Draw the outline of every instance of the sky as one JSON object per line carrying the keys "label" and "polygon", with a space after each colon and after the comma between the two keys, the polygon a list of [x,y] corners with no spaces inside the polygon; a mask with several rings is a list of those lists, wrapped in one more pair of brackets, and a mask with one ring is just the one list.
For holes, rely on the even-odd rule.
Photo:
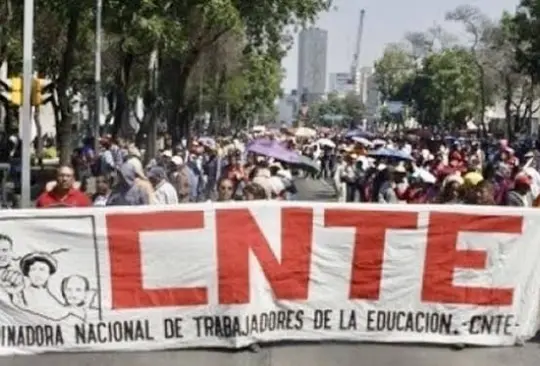
{"label": "sky", "polygon": [[[334,72],[349,72],[354,51],[359,18],[360,9],[364,8],[366,12],[364,22],[364,27],[360,58],[361,66],[371,66],[382,54],[386,44],[402,41],[406,33],[426,30],[435,25],[439,24],[453,33],[460,33],[459,26],[448,23],[444,20],[446,12],[455,9],[458,5],[468,4],[479,7],[489,18],[498,19],[504,10],[514,11],[519,0],[409,0],[334,0],[335,10],[322,14],[315,25],[328,31],[327,75]],[[286,76],[282,84],[286,92],[296,88],[297,83],[298,53],[296,36],[294,45],[281,65],[286,69]]]}

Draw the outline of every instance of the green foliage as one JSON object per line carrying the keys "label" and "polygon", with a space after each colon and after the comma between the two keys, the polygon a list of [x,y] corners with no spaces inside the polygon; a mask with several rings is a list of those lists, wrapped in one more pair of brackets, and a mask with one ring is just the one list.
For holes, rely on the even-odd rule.
{"label": "green foliage", "polygon": [[508,16],[505,22],[507,29],[509,28],[516,35],[517,47],[516,54],[520,69],[535,76],[537,80],[540,75],[540,40],[538,36],[538,31],[540,28],[540,7],[538,1],[532,0],[521,0],[516,13],[513,17]]}
{"label": "green foliage", "polygon": [[[103,0],[102,23],[102,78],[106,91],[110,90],[118,102],[114,104],[114,120],[123,119],[135,96],[146,94],[151,85],[148,67],[150,54],[157,50],[159,54],[159,81],[156,90],[159,95],[161,117],[169,119],[169,126],[188,123],[184,117],[192,115],[188,113],[178,119],[180,113],[193,111],[198,99],[202,100],[204,109],[230,110],[233,116],[245,120],[257,114],[272,109],[276,98],[280,93],[280,84],[283,74],[280,63],[290,43],[290,30],[314,21],[320,12],[330,8],[330,0],[296,0],[292,1],[272,0],[257,3],[250,0]],[[93,89],[96,5],[94,0],[41,0],[35,3],[35,63],[37,71],[61,82],[56,86],[68,89],[76,80],[92,106]],[[22,68],[22,1],[7,0],[0,7],[0,60],[9,60],[10,73],[19,73]],[[60,105],[57,122],[59,141],[65,145],[70,138],[70,104],[63,101]],[[219,54],[208,68],[208,57],[223,38],[232,34],[235,44]],[[58,95],[65,99],[65,90],[59,91]],[[209,95],[200,98],[200,91]]]}
{"label": "green foliage", "polygon": [[433,53],[425,58],[421,70],[417,72],[413,88],[412,99],[417,111],[420,122],[426,124],[443,121],[457,127],[463,126],[469,118],[474,116],[480,95],[478,85],[479,75],[473,55],[467,50],[460,48],[451,48],[438,53]]}
{"label": "green foliage", "polygon": [[359,123],[363,117],[364,111],[364,107],[358,96],[351,92],[343,96],[334,93],[330,93],[325,100],[319,102],[310,108],[309,114],[311,123],[319,125],[330,126],[336,125],[345,127],[350,125],[352,122]]}
{"label": "green foliage", "polygon": [[234,115],[242,120],[246,120],[253,115],[266,112],[273,107],[276,98],[281,92],[280,86],[282,78],[282,70],[279,62],[271,57],[266,55],[252,53],[244,56],[241,71],[227,82],[226,101],[230,106]]}
{"label": "green foliage", "polygon": [[415,63],[411,56],[403,46],[396,44],[392,44],[387,47],[379,60],[375,62],[375,75],[377,84],[381,95],[382,101],[394,101],[403,100],[407,94],[403,92],[410,81],[415,69]]}

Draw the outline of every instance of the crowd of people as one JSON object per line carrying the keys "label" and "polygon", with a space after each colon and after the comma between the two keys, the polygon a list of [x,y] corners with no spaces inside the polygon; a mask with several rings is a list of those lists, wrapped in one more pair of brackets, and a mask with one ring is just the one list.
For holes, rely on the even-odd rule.
{"label": "crowd of people", "polygon": [[[173,204],[193,202],[248,200],[294,200],[297,194],[295,183],[296,178],[323,179],[334,185],[338,202],[418,203],[500,205],[531,207],[540,205],[540,175],[537,170],[538,153],[534,141],[480,140],[475,137],[423,136],[418,133],[373,134],[358,130],[344,131],[321,128],[316,130],[307,128],[266,130],[261,128],[243,133],[240,137],[194,138],[172,147],[170,139],[164,139],[163,147],[153,159],[145,162],[144,155],[133,143],[105,136],[100,140],[101,151],[94,151],[89,142],[74,152],[71,166],[59,167],[56,181],[48,183],[36,202],[36,207],[68,207]],[[278,147],[263,151],[252,148],[257,141],[270,141]]]}

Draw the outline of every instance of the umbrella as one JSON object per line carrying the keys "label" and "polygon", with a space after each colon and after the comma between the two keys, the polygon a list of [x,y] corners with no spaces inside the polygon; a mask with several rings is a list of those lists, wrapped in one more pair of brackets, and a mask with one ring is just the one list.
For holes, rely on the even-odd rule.
{"label": "umbrella", "polygon": [[401,159],[405,160],[409,160],[411,161],[415,159],[411,156],[411,154],[406,151],[402,150],[397,150],[397,153]]}
{"label": "umbrella", "polygon": [[365,131],[357,129],[353,130],[349,130],[345,135],[346,138],[361,137],[368,139],[371,139],[375,137],[376,136],[372,133]]}
{"label": "umbrella", "polygon": [[381,148],[375,150],[369,151],[367,155],[369,156],[376,157],[382,157],[393,158],[397,157],[396,151],[385,147],[381,147]]}
{"label": "umbrella", "polygon": [[367,155],[372,157],[385,158],[390,158],[408,160],[412,160],[412,157],[407,153],[403,151],[399,150],[382,147],[376,150],[374,150],[370,151]]}
{"label": "umbrella", "polygon": [[317,143],[318,144],[322,146],[330,147],[331,148],[335,148],[336,146],[336,144],[331,140],[327,138],[322,138],[318,140]]}
{"label": "umbrella", "polygon": [[253,153],[269,157],[288,163],[297,163],[299,160],[299,155],[297,152],[288,149],[275,140],[259,139],[252,142],[247,146],[246,150]]}
{"label": "umbrella", "polygon": [[308,170],[312,171],[317,172],[321,169],[320,168],[317,163],[313,160],[306,156],[298,154],[298,161],[294,163],[291,164],[291,165]]}
{"label": "umbrella", "polygon": [[352,139],[353,141],[358,143],[364,146],[369,147],[373,146],[373,143],[367,139],[363,137],[359,137],[355,136],[356,137],[352,137]]}

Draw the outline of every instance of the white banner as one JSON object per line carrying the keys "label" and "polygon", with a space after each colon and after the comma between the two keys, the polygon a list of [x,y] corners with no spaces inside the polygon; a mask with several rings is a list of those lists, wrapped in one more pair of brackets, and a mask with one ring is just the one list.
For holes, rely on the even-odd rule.
{"label": "white banner", "polygon": [[461,343],[484,345],[509,345],[531,338],[536,331],[540,282],[540,211],[470,206],[372,205],[250,202],[221,204],[198,204],[169,207],[0,211],[0,351],[4,354],[88,350],[149,350],[196,347],[243,347],[255,342],[294,340],[332,340],[394,342]]}

